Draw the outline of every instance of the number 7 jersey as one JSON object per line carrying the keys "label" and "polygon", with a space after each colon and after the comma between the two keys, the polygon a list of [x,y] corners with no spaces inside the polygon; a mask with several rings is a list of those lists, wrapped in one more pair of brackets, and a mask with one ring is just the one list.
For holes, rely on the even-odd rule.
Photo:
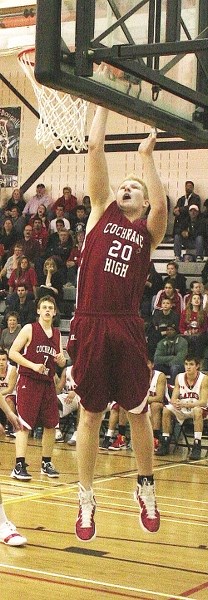
{"label": "number 7 jersey", "polygon": [[147,230],[146,220],[138,219],[132,223],[128,219],[113,201],[109,206],[95,226],[86,236],[82,250],[78,278],[77,312],[93,314],[99,313],[124,314],[137,314],[142,296],[149,268],[150,254],[150,236]]}
{"label": "number 7 jersey", "polygon": [[53,380],[55,372],[55,364],[54,359],[56,354],[60,352],[60,331],[56,328],[52,327],[52,336],[48,337],[39,322],[31,323],[32,329],[32,338],[30,344],[26,346],[23,352],[24,356],[29,360],[37,364],[44,364],[46,370],[45,374],[38,373],[29,368],[19,365],[19,375],[25,375],[33,379],[41,381]]}

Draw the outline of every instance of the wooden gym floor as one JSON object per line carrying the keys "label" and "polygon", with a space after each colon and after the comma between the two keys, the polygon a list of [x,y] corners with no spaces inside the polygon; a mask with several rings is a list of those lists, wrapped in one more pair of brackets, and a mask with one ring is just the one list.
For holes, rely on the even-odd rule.
{"label": "wooden gym floor", "polygon": [[186,598],[190,600],[207,600],[208,596],[208,459],[204,457],[196,464],[188,462],[186,449],[179,448],[175,454],[162,458],[155,458],[155,473],[158,502],[162,519],[160,531],[156,534],[145,534],[138,525],[138,509],[133,500],[136,477],[136,470],[133,452],[129,450],[115,452],[99,451],[94,488],[97,501],[96,521],[97,527],[97,538],[90,544],[80,544],[73,533],[77,512],[77,481],[76,450],[65,444],[56,444],[53,457],[54,465],[62,472],[59,479],[49,480],[40,474],[41,445],[39,440],[30,440],[27,458],[32,476],[31,482],[20,482],[9,478],[14,462],[14,441],[1,436],[0,447],[0,480],[4,504],[8,516],[28,539],[28,545],[23,548],[12,548],[0,543],[0,586],[1,600],[10,600],[13,593],[16,600],[26,596],[31,599],[117,600],[174,600]]}

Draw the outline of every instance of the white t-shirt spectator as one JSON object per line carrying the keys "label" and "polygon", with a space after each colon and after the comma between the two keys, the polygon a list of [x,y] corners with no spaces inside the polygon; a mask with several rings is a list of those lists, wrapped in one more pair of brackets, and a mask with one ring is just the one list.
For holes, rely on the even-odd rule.
{"label": "white t-shirt spectator", "polygon": [[[56,221],[57,223],[57,218],[53,219],[50,223],[50,233],[54,233],[57,232]],[[63,219],[64,224],[64,228],[68,230],[70,230],[70,223],[68,219],[64,218],[61,217],[62,221]]]}

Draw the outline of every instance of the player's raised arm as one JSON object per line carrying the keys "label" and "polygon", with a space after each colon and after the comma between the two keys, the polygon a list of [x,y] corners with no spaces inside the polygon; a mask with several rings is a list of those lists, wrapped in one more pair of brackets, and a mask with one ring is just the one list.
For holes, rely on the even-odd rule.
{"label": "player's raised arm", "polygon": [[108,112],[109,111],[105,108],[98,106],[90,129],[88,147],[88,189],[92,208],[96,206],[106,208],[107,204],[113,200],[113,193],[110,187],[107,163],[104,148],[105,134]]}
{"label": "player's raised arm", "polygon": [[153,129],[149,136],[142,141],[139,147],[139,153],[142,159],[144,170],[144,179],[148,189],[148,194],[150,206],[150,211],[147,218],[147,227],[150,234],[152,242],[151,241],[152,251],[161,242],[166,232],[167,224],[167,202],[164,188],[157,172],[154,161],[153,152],[156,141],[156,131]]}
{"label": "player's raised arm", "polygon": [[[109,203],[114,199],[113,192],[110,186],[107,163],[104,148],[106,126],[109,109],[97,106],[95,114],[90,128],[88,144],[88,165],[87,169],[88,173],[88,190],[90,197],[92,209],[95,205],[103,206],[104,210]],[[100,65],[97,72],[101,81],[111,76],[106,65]]]}

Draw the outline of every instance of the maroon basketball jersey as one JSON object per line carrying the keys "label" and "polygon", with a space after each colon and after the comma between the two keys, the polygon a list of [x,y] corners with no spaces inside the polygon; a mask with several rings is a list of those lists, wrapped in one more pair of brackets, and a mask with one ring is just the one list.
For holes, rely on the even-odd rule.
{"label": "maroon basketball jersey", "polygon": [[35,363],[40,363],[45,365],[46,369],[48,369],[48,373],[44,375],[36,372],[29,368],[19,365],[19,371],[20,375],[25,375],[42,381],[53,380],[55,372],[55,367],[54,358],[56,354],[60,352],[60,333],[58,328],[52,328],[52,337],[48,338],[48,337],[38,321],[34,323],[32,323],[32,339],[29,345],[25,348],[24,353],[25,358]]}
{"label": "maroon basketball jersey", "polygon": [[77,311],[88,313],[137,314],[149,268],[150,254],[150,239],[145,220],[139,219],[131,223],[118,207],[114,200],[109,206],[93,229],[86,236],[82,251],[78,279]]}

